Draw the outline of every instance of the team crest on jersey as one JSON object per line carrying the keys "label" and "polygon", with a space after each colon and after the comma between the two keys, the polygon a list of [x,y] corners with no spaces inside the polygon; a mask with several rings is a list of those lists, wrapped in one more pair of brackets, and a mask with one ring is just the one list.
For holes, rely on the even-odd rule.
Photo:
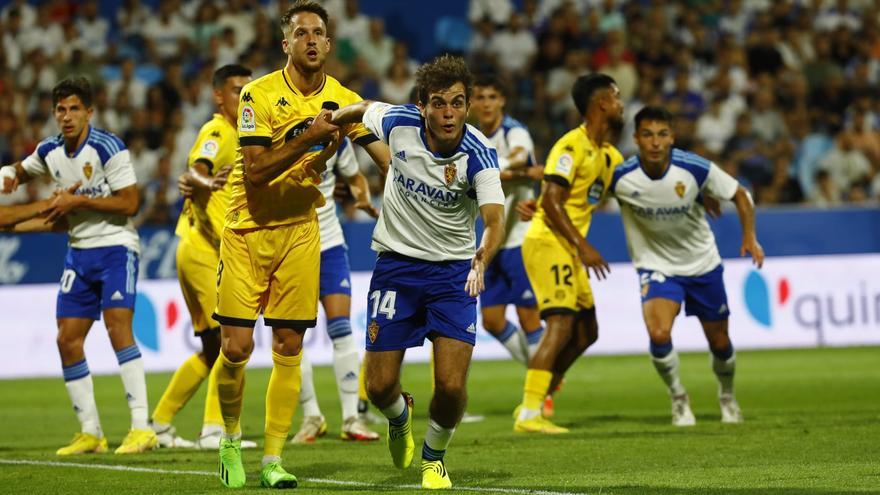
{"label": "team crest on jersey", "polygon": [[682,199],[684,195],[686,190],[686,187],[683,182],[679,181],[678,181],[675,186],[675,191],[677,195]]}
{"label": "team crest on jersey", "polygon": [[93,168],[90,162],[86,162],[83,166],[82,171],[83,169],[83,173],[87,180],[90,180],[93,172]]}
{"label": "team crest on jersey", "polygon": [[650,285],[651,284],[645,283],[641,285],[641,297],[643,298],[647,297],[649,291]]}
{"label": "team crest on jersey", "polygon": [[378,336],[379,329],[379,325],[376,320],[372,320],[368,327],[368,335],[371,343],[375,343]]}
{"label": "team crest on jersey", "polygon": [[450,163],[445,166],[444,173],[445,181],[447,186],[452,186],[457,176],[457,169],[455,163]]}

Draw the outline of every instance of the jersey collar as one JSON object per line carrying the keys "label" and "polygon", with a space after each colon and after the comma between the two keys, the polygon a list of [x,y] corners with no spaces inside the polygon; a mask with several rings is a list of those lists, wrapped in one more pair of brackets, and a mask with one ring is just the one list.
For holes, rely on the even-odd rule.
{"label": "jersey collar", "polygon": [[466,123],[462,130],[462,134],[459,142],[453,151],[447,155],[440,154],[430,149],[426,136],[426,124],[425,119],[420,117],[421,124],[419,127],[420,136],[426,150],[432,154],[435,158],[446,159],[453,157],[462,152],[462,145],[468,132],[467,125]]}
{"label": "jersey collar", "polygon": [[286,67],[281,69],[282,75],[285,82],[289,89],[296,95],[302,97],[307,97],[314,96],[320,93],[324,88],[326,84],[327,78],[326,73],[322,73],[323,79],[319,87],[315,91],[308,95],[303,95],[291,82],[288,78]]}
{"label": "jersey collar", "polygon": [[63,134],[62,137],[62,146],[64,150],[65,154],[68,158],[76,158],[80,153],[89,141],[92,131],[92,127],[93,126],[89,125],[87,135],[86,137],[72,155],[67,152],[66,145],[63,139]]}

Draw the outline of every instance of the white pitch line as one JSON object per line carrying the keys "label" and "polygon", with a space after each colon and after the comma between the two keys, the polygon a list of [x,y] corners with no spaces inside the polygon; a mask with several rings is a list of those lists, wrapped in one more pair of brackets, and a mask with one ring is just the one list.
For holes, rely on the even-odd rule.
{"label": "white pitch line", "polygon": [[[103,470],[133,472],[180,475],[211,476],[217,476],[216,472],[184,470],[173,470],[117,465],[65,462],[12,459],[0,459],[0,464],[13,465],[27,465],[74,468],[99,469]],[[470,487],[454,486],[455,490],[484,493],[500,493],[520,495],[582,495],[578,492],[567,492],[510,488]],[[354,481],[313,478],[301,478],[302,482],[327,485],[347,486],[380,489],[421,489],[420,485],[411,484],[401,485],[388,485]]]}

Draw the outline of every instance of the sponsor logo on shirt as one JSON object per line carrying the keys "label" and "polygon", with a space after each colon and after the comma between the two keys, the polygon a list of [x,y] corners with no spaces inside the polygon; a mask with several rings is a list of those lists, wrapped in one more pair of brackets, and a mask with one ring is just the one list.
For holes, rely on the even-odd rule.
{"label": "sponsor logo on shirt", "polygon": [[394,176],[394,181],[397,187],[403,194],[407,198],[411,197],[418,199],[435,207],[448,208],[459,202],[460,197],[459,193],[447,190],[442,187],[436,187],[428,185],[420,181],[407,177],[396,168],[392,168]]}
{"label": "sponsor logo on shirt", "polygon": [[283,107],[290,106],[290,105],[287,101],[284,96],[281,96],[275,104],[276,107]]}
{"label": "sponsor logo on shirt", "polygon": [[252,103],[255,101],[254,100],[249,92],[245,92],[241,100],[241,102],[246,103]]}
{"label": "sponsor logo on shirt", "polygon": [[404,162],[407,162],[406,155],[404,150],[402,150],[395,154],[395,157]]}
{"label": "sponsor logo on shirt", "polygon": [[201,156],[206,156],[212,158],[216,157],[219,147],[217,141],[213,140],[208,140],[203,143],[201,151]]}
{"label": "sponsor logo on shirt", "polygon": [[604,182],[601,178],[597,178],[597,179],[590,187],[588,191],[588,202],[593,205],[598,204],[601,200],[605,190],[605,186]]}
{"label": "sponsor logo on shirt", "polygon": [[252,132],[256,130],[255,115],[253,108],[249,105],[243,105],[241,115],[240,132]]}
{"label": "sponsor logo on shirt", "polygon": [[571,174],[573,160],[571,154],[563,154],[558,158],[556,166],[556,171],[562,174],[567,175]]}

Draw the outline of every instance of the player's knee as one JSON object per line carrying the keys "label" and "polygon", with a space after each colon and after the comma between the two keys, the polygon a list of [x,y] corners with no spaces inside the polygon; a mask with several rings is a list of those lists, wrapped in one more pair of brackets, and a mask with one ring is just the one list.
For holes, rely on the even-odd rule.
{"label": "player's knee", "polygon": [[648,325],[648,329],[649,337],[652,342],[656,344],[665,344],[671,341],[671,326],[664,325],[655,324],[651,325]]}
{"label": "player's knee", "polygon": [[435,396],[441,399],[441,403],[458,404],[464,402],[466,399],[466,388],[464,383],[460,380],[448,379],[443,379],[439,377],[435,379]]}
{"label": "player's knee", "polygon": [[505,328],[507,324],[507,320],[503,316],[499,317],[493,315],[491,316],[484,314],[482,319],[483,327],[490,333],[494,334],[498,334],[502,332]]}
{"label": "player's knee", "polygon": [[710,349],[715,353],[723,352],[727,350],[731,346],[731,342],[729,336],[726,332],[719,332],[708,337]]}
{"label": "player's knee", "polygon": [[302,350],[302,340],[284,339],[286,340],[277,341],[273,342],[273,351],[278,354],[285,356],[294,356],[299,354]]}
{"label": "player's knee", "polygon": [[395,382],[383,380],[379,377],[371,376],[368,375],[365,385],[367,395],[371,403],[380,408],[389,406],[394,401],[397,387]]}
{"label": "player's knee", "polygon": [[56,338],[56,342],[60,353],[63,356],[82,353],[84,342],[84,338],[78,335],[69,335],[62,332],[59,332]]}
{"label": "player's knee", "polygon": [[253,342],[244,342],[232,339],[228,339],[223,342],[222,351],[224,355],[229,361],[236,362],[241,362],[249,359],[253,349]]}

